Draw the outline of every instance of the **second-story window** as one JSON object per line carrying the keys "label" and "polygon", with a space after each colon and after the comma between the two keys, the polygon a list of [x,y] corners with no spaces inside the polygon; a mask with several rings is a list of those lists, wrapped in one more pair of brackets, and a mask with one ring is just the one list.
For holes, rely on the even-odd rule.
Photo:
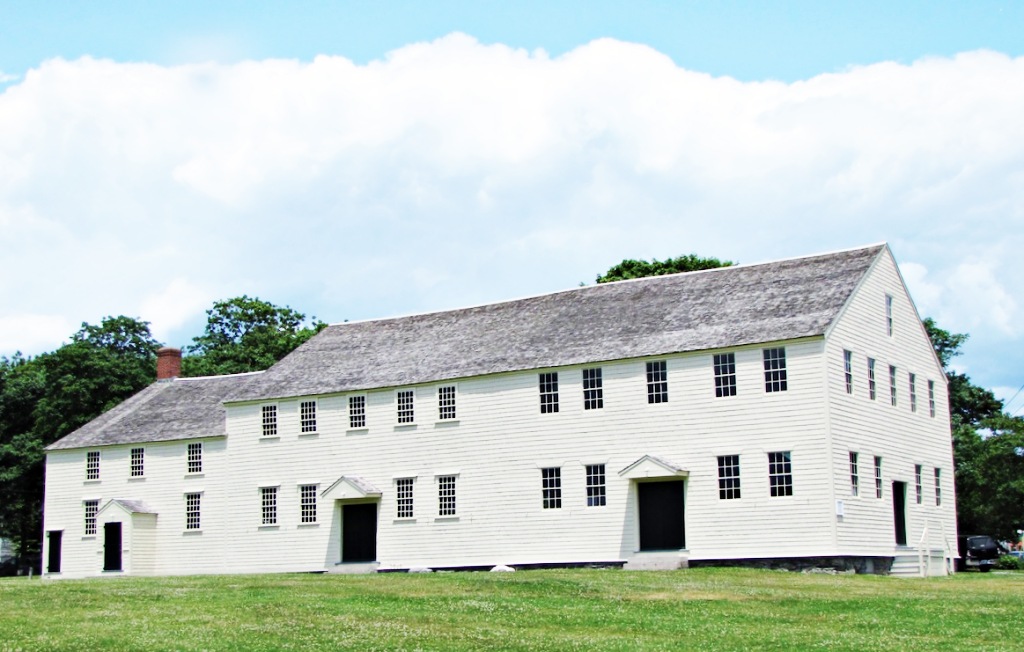
{"label": "second-story window", "polygon": [[584,368],[582,372],[584,407],[585,410],[603,409],[603,387],[602,372],[601,368]]}
{"label": "second-story window", "polygon": [[100,451],[88,451],[86,459],[86,480],[100,480]]}
{"label": "second-story window", "polygon": [[439,420],[452,420],[456,419],[456,386],[443,386],[438,388],[438,416]]}
{"label": "second-story window", "polygon": [[785,348],[779,347],[780,348],[763,349],[763,356],[765,387],[766,392],[779,392],[787,390],[787,376]]}
{"label": "second-story window", "polygon": [[397,420],[399,424],[409,424],[414,423],[414,390],[401,390],[397,392]]}
{"label": "second-story window", "polygon": [[144,462],[145,448],[132,448],[130,452],[130,477],[144,477]]}
{"label": "second-story window", "polygon": [[366,397],[361,395],[359,396],[350,396],[348,401],[349,411],[349,429],[360,429],[366,427]]}
{"label": "second-story window", "polygon": [[558,372],[539,373],[539,385],[540,411],[542,414],[549,413],[557,413],[559,409],[558,384]]}
{"label": "second-story window", "polygon": [[268,437],[273,436],[277,436],[278,432],[277,427],[277,405],[265,405],[261,407],[262,423],[262,436]]}
{"label": "second-story window", "polygon": [[315,400],[300,401],[300,427],[302,433],[312,433],[317,431],[317,404]]}
{"label": "second-story window", "polygon": [[735,357],[735,353],[726,353],[722,354],[714,354],[713,359],[715,390],[716,397],[735,396],[737,391]]}
{"label": "second-story window", "polygon": [[897,370],[895,366],[891,365],[889,367],[890,393],[892,406],[897,406]]}
{"label": "second-story window", "polygon": [[872,401],[876,399],[876,390],[875,361],[872,357],[867,359],[868,367],[868,383],[869,397]]}
{"label": "second-story window", "polygon": [[200,441],[196,443],[189,443],[187,449],[187,472],[191,474],[201,473],[203,470],[203,445]]}
{"label": "second-story window", "polygon": [[909,376],[909,394],[910,406],[912,413],[917,411],[916,374],[910,373]]}
{"label": "second-story window", "polygon": [[667,371],[667,361],[654,361],[646,363],[648,401],[650,404],[667,402],[668,398]]}

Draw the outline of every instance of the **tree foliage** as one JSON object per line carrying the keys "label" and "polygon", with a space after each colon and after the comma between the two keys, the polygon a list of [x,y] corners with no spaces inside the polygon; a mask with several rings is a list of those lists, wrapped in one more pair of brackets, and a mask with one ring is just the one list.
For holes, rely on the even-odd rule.
{"label": "tree foliage", "polygon": [[194,338],[183,361],[183,376],[220,375],[265,370],[324,328],[326,324],[312,317],[307,324],[306,315],[287,307],[279,307],[271,303],[243,295],[229,300],[215,302],[213,308],[207,311],[208,320],[203,334]]}
{"label": "tree foliage", "polygon": [[625,259],[595,279],[597,283],[604,283],[623,280],[726,267],[735,264],[730,261],[721,261],[716,258],[703,258],[694,254],[690,254],[659,261],[655,259],[649,262],[644,260]]}
{"label": "tree foliage", "polygon": [[1006,540],[1017,540],[1017,530],[1024,529],[1024,419],[1005,414],[1003,402],[990,391],[973,384],[968,376],[949,369],[950,361],[960,354],[960,348],[968,339],[967,334],[954,334],[939,328],[929,317],[924,323],[936,352],[947,372],[955,464],[955,482],[957,498],[958,530],[963,534],[987,534]]}

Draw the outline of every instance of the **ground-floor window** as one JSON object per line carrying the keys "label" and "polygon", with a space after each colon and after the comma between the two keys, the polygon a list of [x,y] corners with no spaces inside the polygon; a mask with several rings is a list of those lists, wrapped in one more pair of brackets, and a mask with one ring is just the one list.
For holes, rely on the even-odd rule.
{"label": "ground-floor window", "polygon": [[590,507],[606,505],[606,473],[604,464],[586,465],[586,472],[587,505]]}
{"label": "ground-floor window", "polygon": [[300,485],[300,522],[304,524],[317,523],[317,485],[312,484],[310,485]]}
{"label": "ground-floor window", "polygon": [[727,455],[725,456],[718,456],[718,478],[720,499],[737,499],[741,498],[740,481],[739,455]]}
{"label": "ground-floor window", "polygon": [[783,452],[768,452],[769,464],[770,494],[773,497],[790,496],[793,494],[793,486],[791,454],[788,450]]}
{"label": "ground-floor window", "polygon": [[874,458],[875,482],[876,494],[876,498],[881,499],[883,496],[882,471],[882,457],[876,455]]}
{"label": "ground-floor window", "polygon": [[185,530],[201,530],[201,493],[185,493],[186,511],[186,519]]}
{"label": "ground-floor window", "polygon": [[278,487],[263,487],[260,489],[261,495],[261,525],[277,525],[277,507]]}
{"label": "ground-floor window", "polygon": [[97,517],[99,500],[87,500],[83,502],[84,510],[84,532],[86,536],[97,535]]}
{"label": "ground-floor window", "polygon": [[456,475],[444,475],[438,477],[438,489],[439,507],[438,512],[439,516],[452,516],[456,515]]}
{"label": "ground-floor window", "polygon": [[542,473],[542,504],[544,509],[548,509],[561,508],[561,469],[557,467],[541,469]]}
{"label": "ground-floor window", "polygon": [[413,490],[413,478],[400,478],[396,480],[397,508],[397,518],[412,518],[414,515]]}

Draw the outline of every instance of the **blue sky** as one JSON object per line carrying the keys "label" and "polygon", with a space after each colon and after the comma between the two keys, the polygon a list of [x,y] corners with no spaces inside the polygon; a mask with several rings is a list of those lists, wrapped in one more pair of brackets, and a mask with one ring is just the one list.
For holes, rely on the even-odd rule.
{"label": "blue sky", "polygon": [[[336,322],[444,309],[574,287],[625,257],[662,258],[693,252],[748,263],[888,241],[922,314],[971,337],[959,367],[1009,399],[1024,382],[1024,270],[1018,255],[1024,242],[1024,3],[1020,2],[190,2],[0,2],[0,355],[51,350],[85,322],[120,313],[148,319],[159,339],[181,347],[199,332],[211,301],[247,293]],[[1024,397],[1017,396],[1010,409],[1024,413]]]}

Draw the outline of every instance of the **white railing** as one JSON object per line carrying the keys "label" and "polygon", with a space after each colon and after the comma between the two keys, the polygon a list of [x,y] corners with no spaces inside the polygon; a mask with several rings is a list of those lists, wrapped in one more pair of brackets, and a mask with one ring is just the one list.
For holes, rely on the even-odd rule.
{"label": "white railing", "polygon": [[926,526],[923,530],[917,546],[918,556],[918,569],[920,577],[927,577],[930,563],[931,552],[928,548],[928,527]]}

